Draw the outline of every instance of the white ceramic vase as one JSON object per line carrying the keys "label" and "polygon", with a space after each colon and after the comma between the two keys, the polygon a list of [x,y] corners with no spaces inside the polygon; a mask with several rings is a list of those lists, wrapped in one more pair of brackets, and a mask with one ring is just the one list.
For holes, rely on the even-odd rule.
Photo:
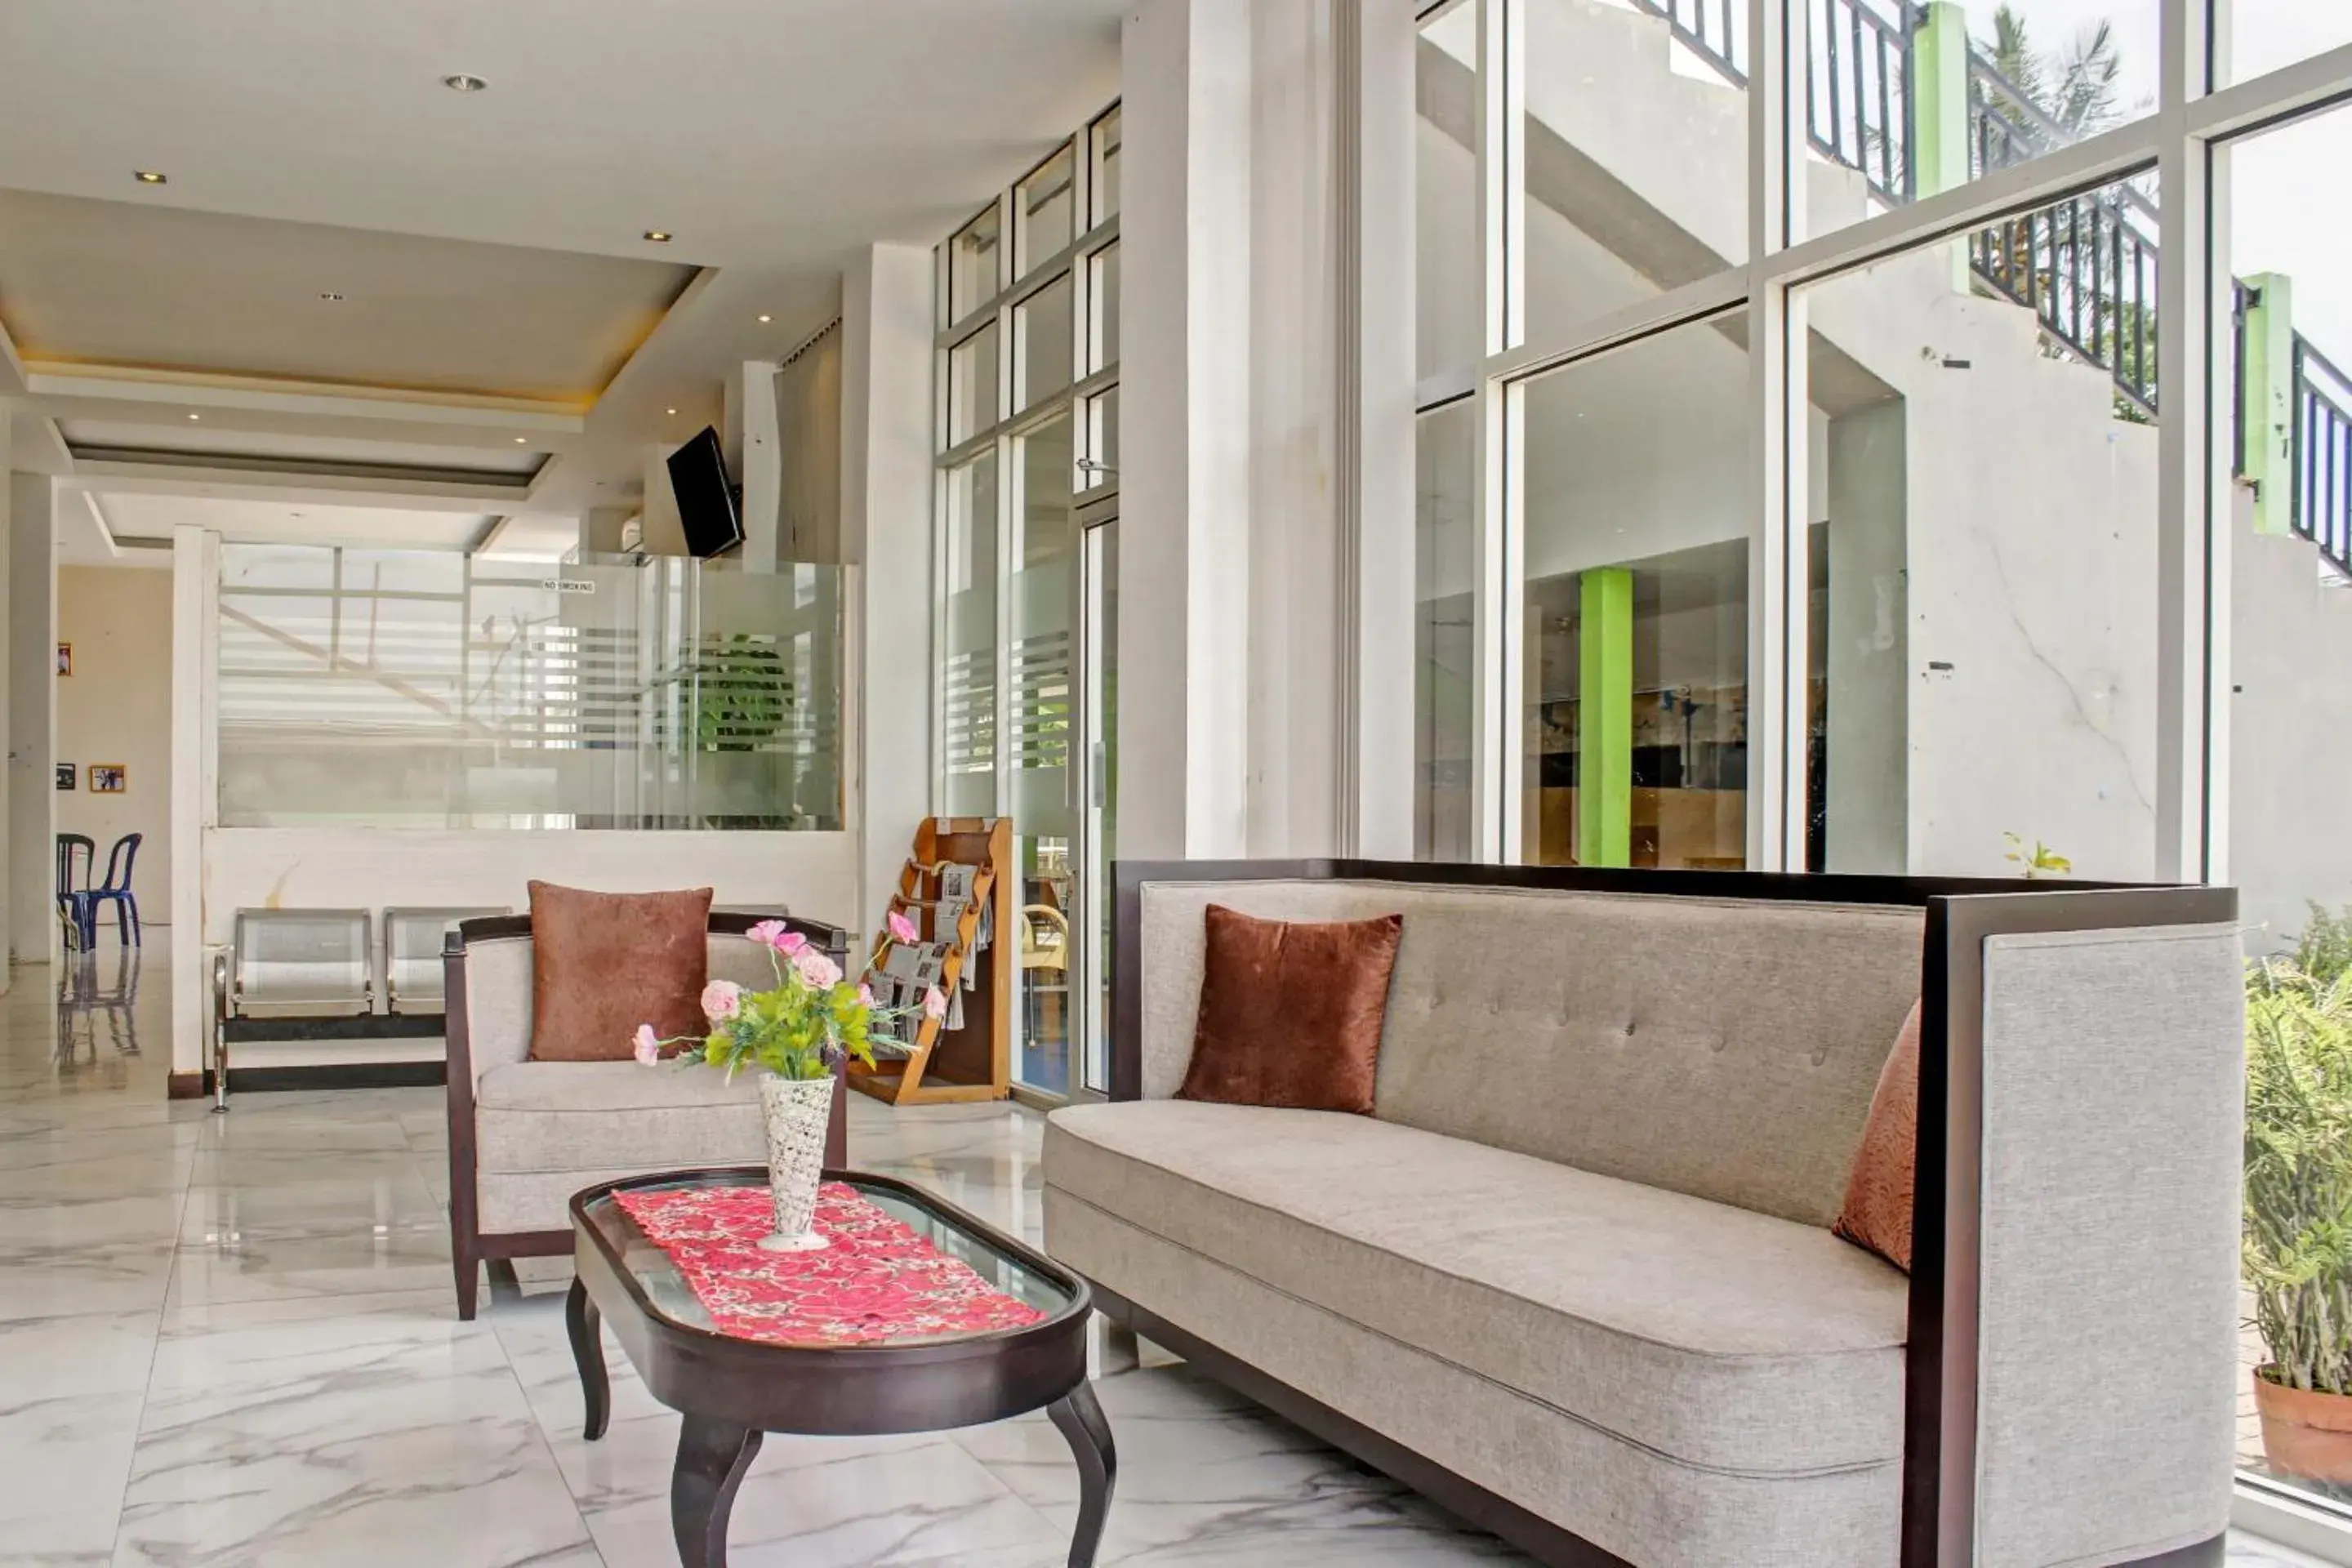
{"label": "white ceramic vase", "polygon": [[773,1204],[773,1233],[758,1243],[762,1249],[786,1252],[821,1249],[830,1244],[813,1226],[835,1084],[832,1077],[797,1081],[772,1075],[762,1075],[760,1085]]}

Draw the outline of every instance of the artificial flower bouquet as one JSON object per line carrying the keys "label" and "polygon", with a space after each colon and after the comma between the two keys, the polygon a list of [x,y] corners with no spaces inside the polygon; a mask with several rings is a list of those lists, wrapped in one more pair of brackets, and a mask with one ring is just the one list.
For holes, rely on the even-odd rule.
{"label": "artificial flower bouquet", "polygon": [[[686,1045],[673,1060],[718,1066],[729,1075],[753,1067],[789,1081],[829,1079],[845,1058],[874,1065],[870,1038],[877,1025],[918,1010],[877,1007],[868,985],[849,982],[837,963],[782,921],[771,920],[751,927],[749,937],[769,951],[777,984],[771,989],[752,991],[725,980],[712,980],[701,993],[700,1005],[711,1026],[707,1037],[661,1039],[650,1024],[640,1024],[634,1037],[635,1060],[650,1066],[661,1061],[664,1047]],[[889,917],[890,934],[900,942],[916,941],[916,927],[905,915],[893,911]],[[923,997],[919,1011],[930,1018],[944,1016],[948,999],[934,986]]]}

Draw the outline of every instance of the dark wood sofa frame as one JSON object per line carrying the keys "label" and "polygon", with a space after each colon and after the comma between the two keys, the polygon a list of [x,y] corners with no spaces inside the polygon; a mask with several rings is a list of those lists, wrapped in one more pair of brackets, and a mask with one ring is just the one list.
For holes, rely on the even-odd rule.
{"label": "dark wood sofa frame", "polygon": [[[1113,1009],[1108,1099],[1142,1097],[1141,895],[1145,883],[1330,879],[1923,908],[1925,914],[1917,1158],[1906,1356],[1901,1568],[1958,1568],[1974,1563],[1977,1390],[1978,1143],[1982,1041],[1982,942],[1992,935],[2153,926],[2236,924],[2237,889],[2223,887],[1415,863],[1332,858],[1289,860],[1118,862],[1114,866]],[[1554,1568],[1634,1568],[1632,1564],[1286,1384],[1275,1376],[1093,1282],[1097,1309],[1124,1328],[1163,1345],[1219,1381]],[[2225,1537],[2213,1539],[2117,1568],[2221,1568]]]}
{"label": "dark wood sofa frame", "polygon": [[[452,1257],[460,1321],[473,1321],[477,1314],[480,1274],[485,1264],[509,1268],[516,1258],[572,1255],[575,1241],[571,1228],[485,1234],[478,1228],[477,1204],[478,1153],[466,967],[467,942],[530,936],[531,921],[528,914],[465,921],[447,935],[444,948]],[[782,921],[848,971],[851,934],[846,929],[788,915]],[[824,1162],[827,1169],[846,1167],[846,1088],[837,1076]],[[714,911],[708,920],[711,933],[742,935],[769,916]]]}

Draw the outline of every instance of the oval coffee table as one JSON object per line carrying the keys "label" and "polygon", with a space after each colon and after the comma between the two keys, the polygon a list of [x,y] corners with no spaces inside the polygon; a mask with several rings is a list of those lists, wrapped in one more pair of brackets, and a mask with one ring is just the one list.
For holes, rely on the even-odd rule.
{"label": "oval coffee table", "polygon": [[[883,1224],[890,1245],[919,1266],[875,1289],[854,1341],[777,1339],[795,1329],[769,1322],[757,1339],[719,1326],[677,1258],[656,1240],[622,1201],[691,1206],[710,1188],[767,1189],[767,1172],[757,1167],[668,1173],[596,1186],[571,1199],[577,1269],[567,1304],[567,1326],[584,1392],[587,1439],[602,1437],[609,1418],[609,1385],[598,1325],[607,1320],[652,1394],[685,1416],[670,1492],[673,1528],[684,1568],[722,1568],[731,1501],[767,1431],[825,1436],[917,1433],[988,1423],[1044,1408],[1071,1447],[1081,1475],[1081,1506],[1067,1562],[1074,1568],[1094,1563],[1115,1479],[1113,1436],[1086,1376],[1088,1286],[1043,1255],[906,1182],[849,1171],[824,1173],[910,1234]],[[939,1320],[990,1314],[1034,1319],[1013,1327],[940,1328]],[[824,1254],[780,1255],[779,1274],[790,1292],[797,1259]],[[908,1313],[932,1321],[902,1330]]]}

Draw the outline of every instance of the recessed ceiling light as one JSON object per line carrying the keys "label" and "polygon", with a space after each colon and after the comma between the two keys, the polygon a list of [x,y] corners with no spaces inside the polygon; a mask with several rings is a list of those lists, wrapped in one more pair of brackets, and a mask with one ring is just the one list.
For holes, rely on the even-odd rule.
{"label": "recessed ceiling light", "polygon": [[670,242],[674,236],[668,231],[655,229],[644,230],[643,238],[650,242],[663,244]]}
{"label": "recessed ceiling light", "polygon": [[678,412],[677,408],[674,407],[667,407],[666,414],[672,416],[676,416]]}
{"label": "recessed ceiling light", "polygon": [[334,291],[322,291],[319,294],[319,298],[321,301],[332,303],[344,302],[345,297],[342,293]]}
{"label": "recessed ceiling light", "polygon": [[136,170],[133,176],[139,183],[153,185],[160,185],[168,183],[168,176],[161,172],[143,170]]}
{"label": "recessed ceiling light", "polygon": [[185,416],[191,421],[196,421],[200,420],[201,416],[198,413],[191,412]]}
{"label": "recessed ceiling light", "polygon": [[445,86],[452,90],[463,93],[472,93],[485,90],[488,85],[485,79],[470,74],[459,73],[446,76],[442,79]]}
{"label": "recessed ceiling light", "polygon": [[771,314],[762,312],[757,316],[757,321],[762,324],[772,322],[773,318]]}

